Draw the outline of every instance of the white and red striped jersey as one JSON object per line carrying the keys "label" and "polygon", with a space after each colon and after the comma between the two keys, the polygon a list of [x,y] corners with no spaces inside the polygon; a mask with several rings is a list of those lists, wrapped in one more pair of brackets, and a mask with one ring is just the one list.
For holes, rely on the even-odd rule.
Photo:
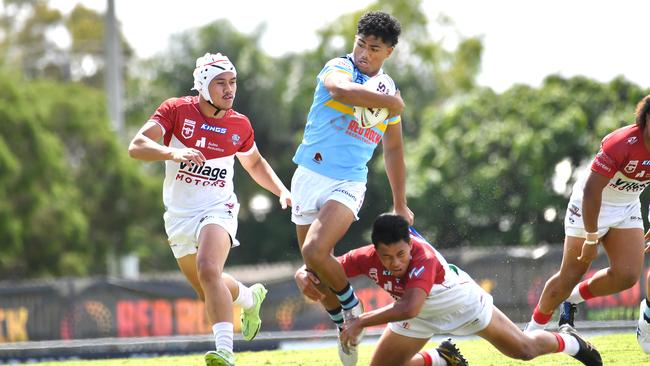
{"label": "white and red striped jersey", "polygon": [[188,216],[222,205],[232,205],[236,200],[233,184],[234,166],[234,155],[239,154],[251,154],[255,151],[254,132],[250,122],[246,116],[231,109],[221,118],[206,117],[199,111],[199,96],[189,96],[178,98],[171,98],[162,103],[149,119],[162,127],[165,145],[176,148],[194,148],[201,151],[207,159],[202,167],[194,164],[178,163],[168,159],[165,163],[166,174],[163,187],[163,200],[166,211],[175,216]]}
{"label": "white and red striped jersey", "polygon": [[[643,130],[635,125],[628,125],[612,132],[602,139],[600,150],[591,163],[591,171],[598,173],[610,179],[602,194],[602,202],[612,205],[623,206],[638,200],[643,191],[650,183],[650,152],[644,142]],[[587,176],[585,173],[575,184],[573,188],[572,199],[576,198],[581,199]]]}
{"label": "white and red striped jersey", "polygon": [[383,266],[373,244],[367,245],[350,251],[337,258],[344,268],[347,278],[362,275],[369,277],[380,287],[389,293],[396,299],[401,298],[406,290],[410,288],[421,288],[432,297],[441,291],[445,291],[457,284],[460,280],[457,274],[450,269],[444,257],[422,238],[412,233],[411,238],[412,245],[410,262],[405,277],[396,277],[388,269]]}

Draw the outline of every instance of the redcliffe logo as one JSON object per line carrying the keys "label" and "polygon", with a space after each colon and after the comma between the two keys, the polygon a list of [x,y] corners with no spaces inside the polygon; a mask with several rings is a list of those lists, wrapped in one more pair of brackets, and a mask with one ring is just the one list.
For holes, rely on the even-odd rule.
{"label": "redcliffe logo", "polygon": [[196,123],[195,121],[189,119],[185,119],[182,128],[182,136],[187,139],[191,138],[193,135]]}

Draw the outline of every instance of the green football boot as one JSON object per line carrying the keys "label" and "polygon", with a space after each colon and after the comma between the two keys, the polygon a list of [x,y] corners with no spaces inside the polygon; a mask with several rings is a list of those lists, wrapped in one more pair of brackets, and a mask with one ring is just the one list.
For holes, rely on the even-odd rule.
{"label": "green football boot", "polygon": [[261,327],[260,309],[268,291],[262,284],[256,283],[249,288],[253,291],[254,304],[251,308],[246,310],[242,309],[241,312],[241,329],[243,337],[247,342],[255,338]]}

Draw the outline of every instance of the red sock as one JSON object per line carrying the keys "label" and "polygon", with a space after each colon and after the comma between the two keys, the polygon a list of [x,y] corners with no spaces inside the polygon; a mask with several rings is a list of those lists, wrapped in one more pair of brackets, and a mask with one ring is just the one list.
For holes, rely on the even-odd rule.
{"label": "red sock", "polygon": [[546,324],[551,320],[553,313],[549,314],[545,314],[540,311],[539,309],[539,305],[537,305],[534,310],[533,312],[533,316],[532,316],[534,321],[539,324],[542,325]]}
{"label": "red sock", "polygon": [[557,333],[553,332],[552,333],[556,338],[558,342],[558,348],[556,352],[562,352],[565,348],[565,342],[561,336]]}
{"label": "red sock", "polygon": [[423,357],[424,361],[424,366],[432,366],[432,358],[429,354],[429,353],[425,351],[423,352],[419,352],[419,354]]}
{"label": "red sock", "polygon": [[596,297],[589,289],[588,286],[588,280],[585,280],[579,284],[579,288],[578,288],[580,295],[585,301],[593,298]]}

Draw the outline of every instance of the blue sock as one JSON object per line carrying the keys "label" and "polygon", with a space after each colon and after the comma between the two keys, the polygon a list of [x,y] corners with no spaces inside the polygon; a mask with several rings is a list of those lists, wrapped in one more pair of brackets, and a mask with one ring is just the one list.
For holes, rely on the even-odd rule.
{"label": "blue sock", "polygon": [[644,311],[644,320],[649,323],[650,323],[650,301],[647,297],[646,299],[645,297],[646,307]]}
{"label": "blue sock", "polygon": [[348,310],[354,307],[359,304],[359,301],[355,295],[352,287],[349,282],[342,290],[338,291],[334,291],[343,309],[344,310]]}
{"label": "blue sock", "polygon": [[343,324],[344,320],[341,306],[340,306],[335,309],[331,310],[325,309],[328,313],[330,318],[335,324],[339,330],[342,329]]}

